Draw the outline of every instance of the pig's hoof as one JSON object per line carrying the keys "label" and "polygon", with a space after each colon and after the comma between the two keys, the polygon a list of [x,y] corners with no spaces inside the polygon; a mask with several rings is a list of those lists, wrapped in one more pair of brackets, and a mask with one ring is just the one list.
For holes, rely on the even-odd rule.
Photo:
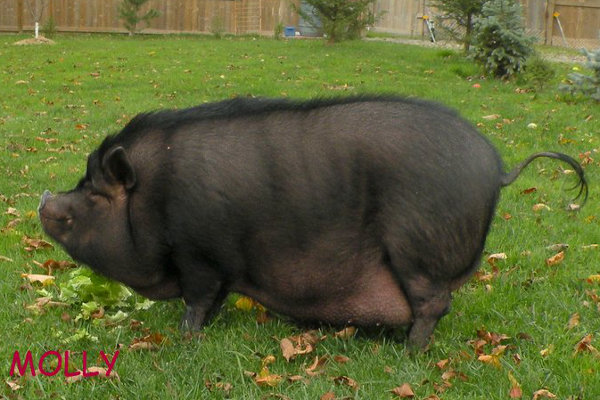
{"label": "pig's hoof", "polygon": [[194,308],[187,305],[186,311],[182,319],[181,324],[181,329],[188,331],[199,331],[202,329],[204,321],[205,312]]}

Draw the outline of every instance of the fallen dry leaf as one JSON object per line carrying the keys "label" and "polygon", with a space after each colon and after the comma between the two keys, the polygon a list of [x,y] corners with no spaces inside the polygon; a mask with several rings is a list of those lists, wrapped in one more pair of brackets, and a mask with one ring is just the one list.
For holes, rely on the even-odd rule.
{"label": "fallen dry leaf", "polygon": [[[120,378],[116,371],[112,370],[108,376],[107,375],[108,369],[101,367],[92,367],[94,366],[86,368],[86,373],[89,374],[98,373],[96,377],[100,378],[109,379],[115,379],[120,381]],[[68,383],[74,383],[80,381],[84,378],[83,371],[79,370],[74,371],[81,373],[78,375],[65,377],[65,381]]]}
{"label": "fallen dry leaf", "polygon": [[587,282],[591,284],[596,283],[600,283],[600,274],[593,274],[595,275],[590,275],[586,280]]}
{"label": "fallen dry leaf", "polygon": [[496,267],[496,261],[501,260],[505,260],[508,258],[507,257],[506,253],[496,253],[488,256],[487,261],[492,267]]}
{"label": "fallen dry leaf", "polygon": [[320,397],[320,400],[335,400],[335,396],[336,397],[334,392],[328,391],[330,392],[327,392]]}
{"label": "fallen dry leaf", "polygon": [[333,358],[335,362],[342,364],[348,363],[350,360],[350,358],[346,356],[341,355],[337,355]]}
{"label": "fallen dry leaf", "polygon": [[500,115],[498,114],[492,114],[484,116],[483,115],[482,119],[487,120],[495,120],[500,118]]}
{"label": "fallen dry leaf", "polygon": [[536,400],[542,397],[547,398],[556,398],[556,395],[545,389],[541,389],[533,393],[533,400]]}
{"label": "fallen dry leaf", "polygon": [[567,327],[569,330],[579,325],[580,321],[580,314],[576,312],[570,316],[567,326]]}
{"label": "fallen dry leaf", "polygon": [[538,190],[537,189],[536,187],[531,187],[526,189],[525,189],[521,191],[521,194],[529,194],[534,193]]}
{"label": "fallen dry leaf", "polygon": [[242,295],[235,303],[235,307],[240,310],[248,312],[252,310],[255,306],[258,303],[253,299],[249,297],[243,296]]}
{"label": "fallen dry leaf", "polygon": [[58,261],[51,259],[49,259],[42,264],[36,261],[32,261],[40,267],[46,270],[48,274],[52,274],[53,271],[69,269],[78,267],[77,265],[71,261]]}
{"label": "fallen dry leaf", "polygon": [[219,390],[225,392],[227,398],[229,394],[233,388],[233,386],[231,383],[219,381],[214,383],[208,380],[205,380],[205,387],[210,391]]}
{"label": "fallen dry leaf", "polygon": [[545,261],[547,266],[552,266],[560,264],[564,259],[565,255],[565,253],[566,252],[562,251],[549,258]]}
{"label": "fallen dry leaf", "polygon": [[255,383],[259,386],[263,386],[274,387],[278,385],[282,380],[282,376],[277,374],[269,374],[268,368],[264,368],[258,375],[255,379]]}
{"label": "fallen dry leaf", "polygon": [[579,341],[575,347],[574,355],[575,355],[582,352],[589,352],[596,355],[599,355],[599,351],[593,346],[591,344],[593,338],[593,334],[588,334],[583,338]]}
{"label": "fallen dry leaf", "polygon": [[22,388],[22,386],[18,384],[18,383],[14,381],[6,380],[6,383],[12,391],[16,391]]}
{"label": "fallen dry leaf", "polygon": [[539,204],[535,204],[532,208],[534,212],[543,211],[541,210],[551,211],[551,208],[545,204],[541,203],[537,203]]}
{"label": "fallen dry leaf", "polygon": [[334,337],[344,339],[354,337],[355,333],[356,335],[357,328],[352,326],[349,326],[339,331],[334,334]]}
{"label": "fallen dry leaf", "polygon": [[405,383],[391,390],[392,393],[400,398],[412,398],[415,396],[414,392],[411,387],[408,383]]}
{"label": "fallen dry leaf", "polygon": [[501,367],[500,361],[500,357],[502,356],[505,351],[507,347],[506,345],[499,345],[493,349],[491,354],[483,354],[478,357],[478,360],[484,363],[492,365],[497,368]]}
{"label": "fallen dry leaf", "polygon": [[52,297],[40,297],[36,299],[34,303],[25,307],[26,309],[37,312],[41,312],[44,308],[45,307],[69,306],[69,304],[61,302],[52,301]]}
{"label": "fallen dry leaf", "polygon": [[284,359],[289,362],[291,359],[297,355],[295,348],[293,344],[288,338],[285,338],[280,341],[280,346]]}
{"label": "fallen dry leaf", "polygon": [[449,363],[449,359],[444,359],[437,362],[436,365],[439,369],[443,369],[447,367]]}
{"label": "fallen dry leaf", "polygon": [[543,357],[547,357],[549,355],[553,353],[554,349],[554,345],[552,344],[546,348],[540,351],[540,355]]}
{"label": "fallen dry leaf", "polygon": [[547,250],[557,252],[565,250],[569,248],[569,244],[565,243],[557,243],[546,247]]}
{"label": "fallen dry leaf", "polygon": [[313,352],[316,344],[321,340],[315,331],[310,331],[300,334],[302,335],[291,336],[280,341],[280,346],[283,356],[288,362],[292,359],[299,355],[307,354]]}
{"label": "fallen dry leaf", "polygon": [[359,384],[353,379],[347,376],[337,376],[339,377],[334,378],[334,383],[341,385],[347,386],[356,391],[357,390],[359,389]]}
{"label": "fallen dry leaf", "polygon": [[158,346],[164,344],[167,340],[165,336],[159,333],[153,333],[145,336],[141,338],[134,338],[133,342],[129,347],[130,350],[154,350],[158,348]]}
{"label": "fallen dry leaf", "polygon": [[319,374],[323,372],[324,365],[328,362],[328,356],[326,355],[321,357],[315,356],[315,360],[314,361],[309,367],[305,369],[305,372],[310,376],[314,376]]}
{"label": "fallen dry leaf", "polygon": [[21,273],[21,277],[28,279],[30,283],[40,283],[44,286],[46,286],[54,283],[55,279],[55,277],[50,275],[34,274]]}
{"label": "fallen dry leaf", "polygon": [[510,371],[508,373],[508,378],[511,384],[511,388],[509,392],[509,397],[518,399],[522,398],[523,393],[519,383],[518,382],[514,377]]}
{"label": "fallen dry leaf", "polygon": [[50,243],[42,239],[38,239],[29,237],[25,235],[22,239],[22,242],[26,245],[25,250],[30,252],[35,250],[42,249],[52,249],[54,246]]}

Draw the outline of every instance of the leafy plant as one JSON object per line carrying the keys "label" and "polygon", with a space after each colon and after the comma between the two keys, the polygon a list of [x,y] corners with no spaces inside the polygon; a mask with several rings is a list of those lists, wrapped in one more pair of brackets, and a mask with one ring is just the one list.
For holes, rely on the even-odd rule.
{"label": "leafy plant", "polygon": [[476,19],[474,27],[473,52],[474,59],[484,67],[487,73],[495,77],[507,79],[522,71],[528,58],[533,52],[533,38],[526,36],[522,19],[520,4],[514,0],[490,0],[484,4],[481,16]]}
{"label": "leafy plant", "polygon": [[581,50],[587,59],[585,66],[592,71],[592,75],[585,74],[578,72],[573,72],[568,75],[567,81],[559,86],[560,90],[574,95],[578,93],[600,102],[600,49],[593,51],[589,51],[586,49]]}
{"label": "leafy plant", "polygon": [[221,39],[223,36],[225,32],[225,23],[223,17],[217,15],[212,18],[211,22],[210,31],[214,36],[217,39]]}
{"label": "leafy plant", "polygon": [[138,32],[138,24],[143,21],[148,27],[150,21],[160,15],[160,12],[154,9],[149,9],[146,13],[142,14],[141,9],[148,0],[122,0],[118,8],[119,16],[124,22],[124,26],[129,32],[130,36]]}
{"label": "leafy plant", "polygon": [[377,0],[306,0],[305,3],[312,7],[315,12],[308,12],[292,4],[293,9],[309,23],[315,27],[321,26],[330,43],[360,38],[363,30],[376,22],[381,15],[377,15],[372,11],[371,7]]}
{"label": "leafy plant", "polygon": [[458,29],[444,27],[454,38],[463,44],[465,53],[470,50],[474,26],[475,18],[481,15],[485,0],[432,0],[431,5],[439,10],[448,19],[456,22]]}
{"label": "leafy plant", "polygon": [[525,65],[523,77],[529,86],[536,91],[541,91],[546,85],[549,82],[555,77],[555,72],[548,62],[536,55],[528,59]]}
{"label": "leafy plant", "polygon": [[51,38],[55,35],[57,31],[56,24],[54,19],[51,15],[46,22],[44,24],[42,28],[42,31],[47,38]]}
{"label": "leafy plant", "polygon": [[284,31],[284,24],[280,22],[279,23],[275,25],[274,32],[274,39],[279,40],[282,38]]}

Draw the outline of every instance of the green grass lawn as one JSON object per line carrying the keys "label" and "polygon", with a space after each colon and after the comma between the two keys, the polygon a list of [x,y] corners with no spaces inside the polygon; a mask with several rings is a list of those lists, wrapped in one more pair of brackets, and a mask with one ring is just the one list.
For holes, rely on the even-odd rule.
{"label": "green grass lawn", "polygon": [[[561,399],[600,399],[600,346],[600,282],[594,279],[600,268],[600,218],[599,193],[600,105],[584,100],[564,100],[555,89],[573,65],[555,64],[556,78],[539,93],[523,90],[527,84],[482,79],[476,65],[450,51],[379,42],[357,42],[328,46],[319,40],[278,40],[247,38],[87,36],[58,35],[55,46],[12,46],[23,36],[0,35],[0,301],[0,354],[1,394],[8,399],[52,398],[177,399],[223,398],[246,399],[399,399],[391,390],[408,383],[417,399],[481,399],[544,398],[550,393]],[[22,277],[25,273],[46,274],[40,263],[70,260],[60,248],[50,248],[34,240],[44,238],[36,213],[39,195],[46,189],[57,191],[71,189],[85,171],[87,154],[108,134],[118,131],[135,113],[162,108],[179,108],[236,96],[285,96],[299,98],[366,93],[400,93],[435,100],[459,110],[496,145],[508,169],[535,151],[556,150],[583,159],[591,190],[587,203],[579,212],[565,211],[575,193],[567,190],[575,181],[556,160],[538,160],[511,186],[504,189],[487,243],[481,272],[455,294],[451,313],[440,321],[429,353],[409,354],[399,336],[359,332],[350,338],[324,326],[314,334],[321,339],[310,352],[286,361],[280,348],[280,340],[309,330],[275,317],[264,321],[259,311],[239,309],[232,297],[215,321],[198,336],[183,335],[177,327],[184,308],[180,301],[159,302],[138,311],[130,298],[122,308],[105,305],[106,316],[125,311],[124,319],[93,318],[75,301],[59,301],[60,288],[68,283],[71,271],[55,271],[56,283],[43,286]],[[115,366],[119,379],[87,378],[68,384],[62,371],[57,376],[9,376],[13,353],[31,350],[35,363],[46,352],[71,350],[70,370],[81,369],[84,350],[88,366],[104,366],[100,351],[111,354],[120,349]],[[548,267],[547,260],[559,252],[549,245],[569,244],[562,261]],[[507,254],[493,266],[485,260],[494,252]],[[56,303],[34,306],[39,297],[51,297]],[[48,357],[45,370],[57,368],[56,356]]]}

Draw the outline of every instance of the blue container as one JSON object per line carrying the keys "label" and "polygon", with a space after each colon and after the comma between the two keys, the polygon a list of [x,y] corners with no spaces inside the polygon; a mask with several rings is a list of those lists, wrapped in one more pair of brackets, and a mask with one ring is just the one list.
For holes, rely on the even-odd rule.
{"label": "blue container", "polygon": [[294,37],[295,35],[295,27],[291,26],[286,26],[284,30],[284,33],[285,37]]}

